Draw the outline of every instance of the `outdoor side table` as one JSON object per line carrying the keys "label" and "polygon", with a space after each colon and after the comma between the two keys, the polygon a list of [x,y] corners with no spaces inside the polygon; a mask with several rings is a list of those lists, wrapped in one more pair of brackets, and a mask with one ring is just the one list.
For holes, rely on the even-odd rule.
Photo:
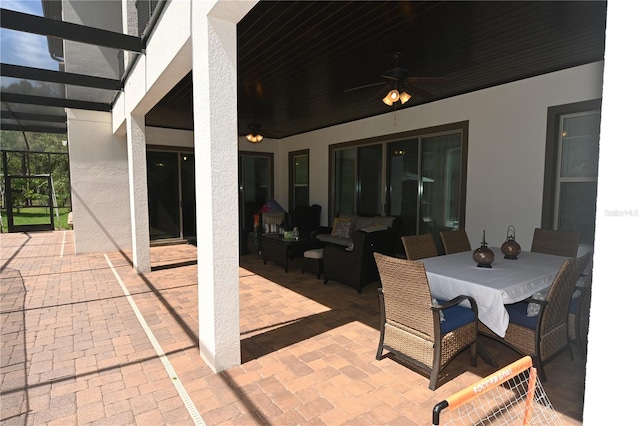
{"label": "outdoor side table", "polygon": [[288,261],[297,257],[301,257],[306,250],[317,248],[322,246],[322,242],[312,237],[302,237],[297,240],[291,239],[286,239],[282,236],[278,234],[263,234],[261,238],[262,240],[262,256],[264,265],[268,261],[272,261],[283,266],[285,271],[288,272]]}

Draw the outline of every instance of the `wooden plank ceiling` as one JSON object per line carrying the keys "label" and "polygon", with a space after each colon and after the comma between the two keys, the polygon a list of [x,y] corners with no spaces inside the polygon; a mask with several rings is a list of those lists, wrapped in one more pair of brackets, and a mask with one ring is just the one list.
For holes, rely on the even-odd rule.
{"label": "wooden plank ceiling", "polygon": [[[491,2],[427,1],[416,2],[404,1],[314,1],[280,2],[260,1],[238,25],[238,103],[239,135],[246,134],[252,123],[260,124],[266,137],[280,138],[388,112],[393,109],[380,101],[388,90],[381,75],[395,67],[393,54],[400,51],[399,67],[407,70],[409,77],[445,77],[445,84],[419,84],[410,101],[397,108],[407,108],[493,86],[604,59],[606,1],[495,1]],[[193,129],[193,112],[190,74],[145,117],[149,126]],[[370,87],[344,92],[353,87],[376,84]]]}

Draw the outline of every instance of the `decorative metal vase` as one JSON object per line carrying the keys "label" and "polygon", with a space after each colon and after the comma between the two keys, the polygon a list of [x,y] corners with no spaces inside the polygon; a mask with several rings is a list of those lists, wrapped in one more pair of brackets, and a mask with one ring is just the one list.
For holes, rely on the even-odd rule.
{"label": "decorative metal vase", "polygon": [[516,260],[521,251],[521,247],[515,240],[515,228],[513,225],[509,225],[507,232],[507,238],[501,247],[501,250],[504,255],[504,259]]}
{"label": "decorative metal vase", "polygon": [[473,258],[476,263],[478,267],[487,268],[492,268],[491,264],[494,260],[495,256],[493,252],[487,245],[485,238],[485,233],[483,229],[483,239],[480,247],[473,251]]}

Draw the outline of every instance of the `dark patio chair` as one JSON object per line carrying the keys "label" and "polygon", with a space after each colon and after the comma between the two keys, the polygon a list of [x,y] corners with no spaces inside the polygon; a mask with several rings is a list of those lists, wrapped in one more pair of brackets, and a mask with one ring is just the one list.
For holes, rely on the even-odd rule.
{"label": "dark patio chair", "polygon": [[578,251],[581,235],[579,231],[561,230],[556,230],[535,228],[530,252],[542,253],[567,257],[576,257]]}
{"label": "dark patio chair", "polygon": [[[385,349],[400,359],[429,372],[430,376],[429,388],[435,391],[439,374],[452,359],[463,350],[470,347],[471,365],[477,366],[477,334],[478,326],[476,301],[471,297],[461,295],[449,301],[439,301],[434,305],[432,298],[424,264],[416,261],[395,258],[378,253],[374,253],[382,285],[379,291],[381,315],[380,337],[376,360],[380,360]],[[458,305],[466,299],[471,305],[471,309]],[[445,320],[441,321],[441,312]]]}
{"label": "dark patio chair", "polygon": [[438,256],[437,248],[432,234],[421,234],[419,235],[412,235],[402,236],[401,238],[407,260],[414,260],[428,258]]}
{"label": "dark patio chair", "polygon": [[[579,258],[568,258],[562,264],[543,300],[532,297],[517,303],[505,305],[509,315],[509,324],[504,338],[499,337],[480,322],[480,333],[507,345],[522,355],[530,355],[542,381],[547,379],[542,366],[567,349],[572,360],[573,358],[568,336],[568,316],[569,304],[577,282],[590,259],[591,252]],[[537,315],[531,315],[530,304],[540,306]]]}
{"label": "dark patio chair", "polygon": [[569,341],[578,346],[584,356],[586,356],[587,350],[587,335],[589,324],[589,320],[591,297],[592,271],[588,267],[578,281],[575,288],[574,297],[570,300],[568,319],[568,329]]}
{"label": "dark patio chair", "polygon": [[466,231],[463,229],[454,230],[444,231],[440,232],[440,234],[445,251],[446,254],[458,253],[459,252],[470,251],[471,249],[470,243]]}

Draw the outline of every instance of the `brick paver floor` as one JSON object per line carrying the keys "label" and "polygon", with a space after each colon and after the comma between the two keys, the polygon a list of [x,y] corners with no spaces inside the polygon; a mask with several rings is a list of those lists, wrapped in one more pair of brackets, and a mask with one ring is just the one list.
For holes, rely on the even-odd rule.
{"label": "brick paver floor", "polygon": [[[159,425],[163,424],[250,425],[407,425],[430,424],[432,407],[441,400],[496,370],[479,360],[477,367],[470,367],[468,353],[461,353],[445,370],[436,392],[428,389],[429,376],[409,368],[389,357],[375,361],[380,321],[376,285],[367,286],[360,295],[351,287],[334,282],[325,285],[311,273],[301,274],[299,260],[294,261],[288,272],[270,262],[264,265],[257,252],[239,257],[241,365],[215,375],[199,356],[196,247],[188,244],[152,247],[152,272],[138,276],[130,266],[131,255],[128,251],[74,256],[73,231],[1,234],[1,307],[0,424],[5,425]],[[568,425],[581,425],[585,362],[576,352],[573,362],[565,353],[545,366],[549,379],[543,386],[557,412]],[[520,357],[504,346],[483,338],[484,345],[502,366]]]}

